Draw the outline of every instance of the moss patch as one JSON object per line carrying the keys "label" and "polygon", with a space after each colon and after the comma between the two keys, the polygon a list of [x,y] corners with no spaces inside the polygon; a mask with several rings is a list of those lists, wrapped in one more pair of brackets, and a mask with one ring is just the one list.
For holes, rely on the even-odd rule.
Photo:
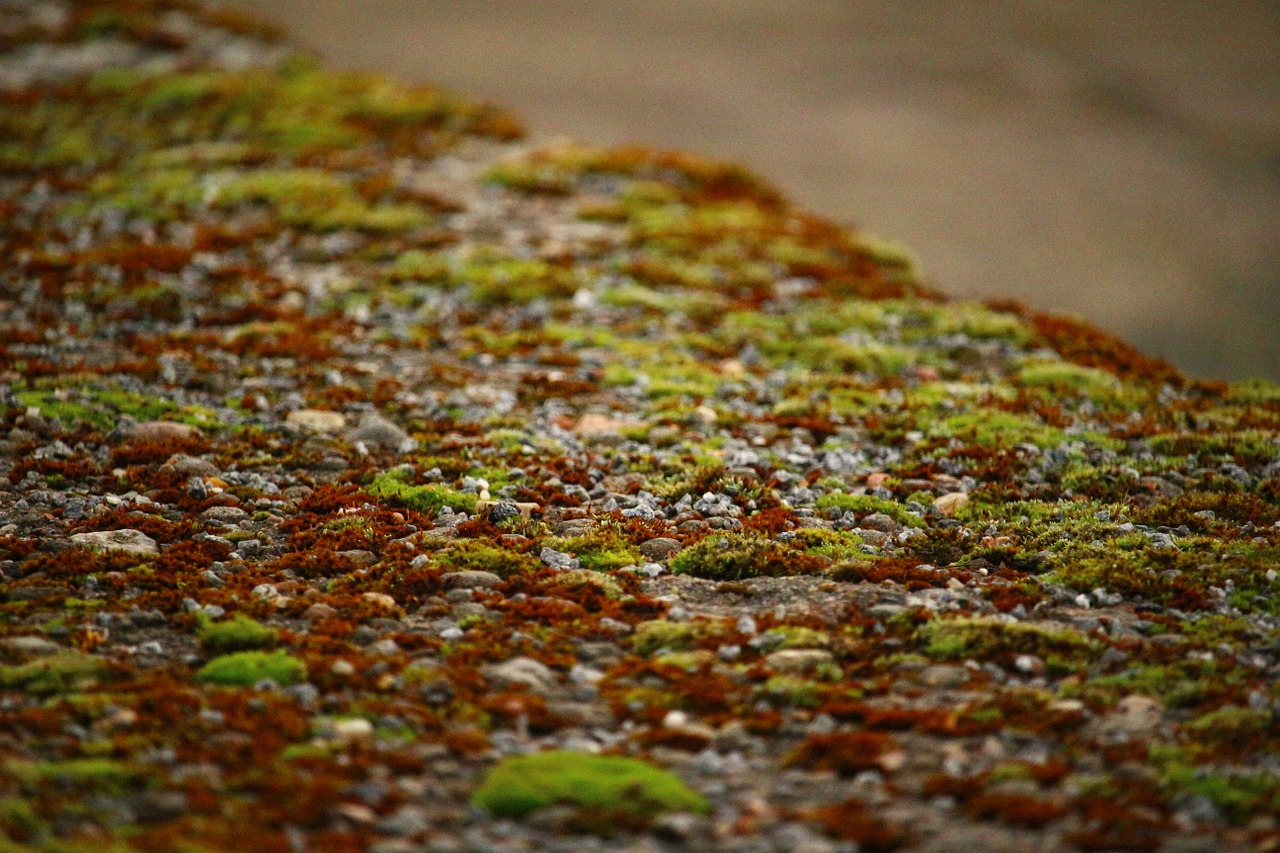
{"label": "moss patch", "polygon": [[568,804],[589,810],[623,813],[638,817],[650,817],[665,811],[680,810],[704,813],[711,809],[707,801],[670,772],[636,759],[593,755],[565,750],[552,751],[508,758],[491,768],[480,788],[473,795],[472,802],[495,816],[518,818],[538,809],[557,804]]}

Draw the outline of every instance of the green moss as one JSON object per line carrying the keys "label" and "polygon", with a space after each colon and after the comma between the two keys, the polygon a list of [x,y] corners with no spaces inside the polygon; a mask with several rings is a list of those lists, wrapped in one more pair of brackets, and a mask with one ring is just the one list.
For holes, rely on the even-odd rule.
{"label": "green moss", "polygon": [[608,571],[628,565],[635,565],[643,561],[642,554],[618,530],[605,527],[598,527],[583,535],[572,537],[551,537],[544,543],[553,549],[570,553],[577,557],[584,568],[599,571]]}
{"label": "green moss", "polygon": [[1119,379],[1104,371],[1064,361],[1055,361],[1044,363],[1031,363],[1021,368],[1014,378],[1017,383],[1030,388],[1041,388],[1058,393],[1067,392],[1078,393],[1091,399],[1102,400],[1114,397],[1120,389]]}
{"label": "green moss", "polygon": [[1060,692],[1063,698],[1077,698],[1099,705],[1110,706],[1126,695],[1137,694],[1159,697],[1171,708],[1193,708],[1221,696],[1224,689],[1234,689],[1244,678],[1239,672],[1223,671],[1214,661],[1185,660],[1170,664],[1141,664],[1133,666],[1118,674],[1090,678],[1082,682],[1064,684]]}
{"label": "green moss", "polygon": [[1252,405],[1263,405],[1280,403],[1280,384],[1259,378],[1232,384],[1226,394],[1226,400],[1231,403],[1247,406]]}
{"label": "green moss", "polygon": [[835,492],[819,496],[814,505],[821,510],[836,508],[843,512],[852,511],[860,516],[878,513],[887,515],[899,523],[909,527],[920,527],[924,525],[921,518],[912,514],[902,505],[890,500],[870,495],[847,494],[842,492]]}
{"label": "green moss", "polygon": [[278,632],[255,621],[241,614],[237,614],[224,622],[214,623],[206,617],[200,620],[197,630],[197,636],[206,654],[212,656],[218,656],[236,652],[273,648],[279,640]]}
{"label": "green moss", "polygon": [[487,571],[505,578],[536,571],[542,567],[539,561],[527,554],[505,548],[480,539],[465,539],[433,553],[433,563],[449,571]]}
{"label": "green moss", "polygon": [[9,843],[14,844],[13,850],[24,849],[12,842],[6,842],[6,836],[29,838],[45,835],[48,831],[46,823],[26,800],[15,797],[2,797],[0,801],[0,853],[9,853],[4,844]]}
{"label": "green moss", "polygon": [[54,784],[98,791],[105,793],[120,793],[141,781],[142,775],[135,769],[114,759],[94,757],[42,762],[10,761],[3,767],[7,772],[29,785]]}
{"label": "green moss", "polygon": [[562,298],[572,296],[579,288],[576,272],[568,267],[555,265],[539,259],[512,258],[495,254],[482,253],[462,264],[454,273],[454,280],[470,287],[471,296],[479,301],[490,303],[527,303],[540,298]]}
{"label": "green moss", "polygon": [[9,689],[19,689],[35,695],[67,694],[81,690],[102,679],[108,672],[107,664],[101,659],[81,652],[66,651],[20,664],[0,666],[0,686]]}
{"label": "green moss", "polygon": [[613,600],[619,600],[623,595],[623,589],[620,583],[614,578],[600,571],[585,570],[560,571],[548,582],[550,586],[555,587],[560,594],[570,594],[575,591],[582,591],[593,590]]}
{"label": "green moss", "polygon": [[1104,646],[1080,631],[1064,626],[1051,626],[1030,622],[1008,622],[987,618],[936,619],[920,627],[918,635],[926,644],[925,653],[933,658],[945,660],[985,659],[1022,654],[1033,654],[1043,657],[1051,669],[1060,672],[1081,667],[1098,655]]}
{"label": "green moss", "polygon": [[1193,736],[1199,743],[1220,747],[1227,747],[1243,744],[1273,732],[1273,721],[1270,714],[1234,705],[1227,705],[1201,715],[1183,726],[1184,730]]}
{"label": "green moss", "polygon": [[388,271],[388,277],[395,281],[412,280],[432,282],[447,280],[449,274],[449,263],[441,254],[416,249],[412,249],[397,256],[394,262]]}
{"label": "green moss", "polygon": [[1208,799],[1233,825],[1242,825],[1255,816],[1280,812],[1280,778],[1269,772],[1231,771],[1214,770],[1197,766],[1188,759],[1183,750],[1173,746],[1156,744],[1150,748],[1150,760],[1159,768],[1161,787],[1169,797],[1199,796]]}
{"label": "green moss", "polygon": [[204,665],[195,675],[197,681],[230,686],[251,686],[262,680],[270,680],[282,685],[291,685],[305,680],[307,676],[306,664],[281,650],[272,652],[246,651],[217,657]]}
{"label": "green moss", "polygon": [[711,643],[718,643],[720,639],[729,635],[731,628],[718,621],[703,619],[675,622],[664,619],[643,621],[637,624],[631,638],[632,649],[639,655],[648,656],[661,649],[672,651],[687,651]]}
{"label": "green moss", "polygon": [[446,506],[455,511],[474,512],[478,499],[477,495],[458,491],[447,486],[434,484],[414,485],[410,483],[413,474],[403,469],[393,469],[377,474],[366,490],[372,495],[392,500],[412,509],[424,512],[436,512]]}
{"label": "green moss", "polygon": [[104,432],[113,428],[121,415],[127,415],[139,421],[156,420],[177,410],[177,406],[169,401],[118,389],[110,386],[80,385],[72,377],[63,387],[19,391],[15,397],[24,407],[37,409],[44,417],[57,419],[69,428],[82,422]]}
{"label": "green moss", "polygon": [[674,573],[722,581],[765,576],[785,576],[821,570],[825,562],[809,557],[798,551],[761,537],[742,533],[711,534],[676,554],[670,560],[669,568]]}
{"label": "green moss", "polygon": [[930,432],[935,436],[960,439],[983,447],[1008,446],[1021,443],[1033,444],[1046,449],[1061,445],[1066,438],[1061,430],[1048,426],[1029,416],[1003,411],[982,409],[949,417],[937,423]]}
{"label": "green moss", "polygon": [[218,206],[230,207],[250,202],[264,202],[284,223],[317,230],[347,228],[378,232],[404,231],[425,225],[430,220],[425,211],[414,205],[368,205],[356,192],[352,185],[332,172],[318,169],[294,168],[249,171],[214,185],[213,203]]}
{"label": "green moss", "polygon": [[1148,440],[1153,451],[1158,454],[1174,456],[1199,455],[1202,462],[1209,461],[1204,457],[1213,457],[1236,462],[1243,465],[1265,465],[1280,458],[1280,441],[1273,430],[1250,429],[1246,430],[1216,430],[1211,432],[1189,433],[1164,433],[1153,436]]}
{"label": "green moss", "polygon": [[670,772],[636,759],[593,755],[564,750],[507,758],[495,765],[472,797],[472,802],[496,817],[519,818],[538,809],[558,804],[567,804],[594,811],[619,812],[638,817],[650,817],[665,811],[681,810],[705,813],[711,811],[707,801]]}
{"label": "green moss", "polygon": [[799,708],[816,708],[822,705],[827,693],[828,688],[814,680],[793,676],[780,676],[773,676],[753,691],[754,697],[766,700],[774,704]]}

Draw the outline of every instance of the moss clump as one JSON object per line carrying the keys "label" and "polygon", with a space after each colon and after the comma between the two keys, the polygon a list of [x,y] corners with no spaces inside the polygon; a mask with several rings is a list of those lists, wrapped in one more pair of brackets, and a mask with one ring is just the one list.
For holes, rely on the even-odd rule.
{"label": "moss clump", "polygon": [[1268,772],[1222,772],[1195,765],[1181,748],[1169,745],[1153,745],[1150,750],[1150,760],[1160,768],[1160,784],[1166,795],[1173,797],[1204,797],[1220,810],[1230,823],[1240,825],[1259,814],[1274,814],[1280,811],[1280,777]]}
{"label": "moss clump", "polygon": [[141,779],[138,771],[113,759],[94,757],[42,762],[10,762],[5,767],[6,771],[27,784],[53,783],[63,787],[89,788],[106,793],[117,793],[122,792]]}
{"label": "moss clump", "polygon": [[1051,669],[1062,670],[1082,666],[1102,650],[1102,645],[1078,630],[1064,626],[1051,626],[1027,622],[1004,622],[997,619],[979,618],[958,618],[931,621],[920,628],[919,635],[926,643],[926,655],[947,660],[967,659],[996,659],[1023,654],[1042,656]]}
{"label": "moss clump", "polygon": [[44,417],[58,420],[70,428],[82,422],[104,432],[113,428],[121,415],[127,415],[141,421],[155,420],[176,410],[177,406],[168,401],[110,387],[96,387],[87,384],[76,388],[74,381],[61,388],[44,388],[20,391],[16,395],[17,401],[24,407],[37,409]]}
{"label": "moss clump", "polygon": [[107,674],[107,666],[104,661],[91,655],[72,651],[68,651],[17,665],[0,666],[0,686],[9,689],[20,689],[35,695],[65,694],[83,689]]}
{"label": "moss clump", "polygon": [[437,512],[446,506],[455,511],[474,512],[478,499],[477,495],[458,491],[447,486],[434,484],[414,485],[410,482],[412,474],[404,469],[394,469],[377,475],[367,489],[374,496],[388,498],[409,508],[422,512]]}
{"label": "moss clump", "polygon": [[932,431],[937,436],[969,441],[981,447],[1010,446],[1016,444],[1033,444],[1046,450],[1059,445],[1065,440],[1062,431],[1045,425],[1032,417],[1008,412],[983,409],[949,417],[939,422]]}
{"label": "moss clump", "polygon": [[924,524],[920,518],[912,514],[903,506],[893,501],[869,495],[859,495],[836,492],[820,496],[815,503],[817,508],[824,511],[835,508],[843,512],[851,511],[860,515],[879,513],[887,515],[899,523],[909,527],[919,527]]}
{"label": "moss clump", "polygon": [[388,278],[394,281],[406,281],[411,280],[431,282],[445,280],[449,277],[449,265],[444,256],[439,253],[432,253],[417,249],[412,249],[399,255],[391,266],[387,273]]}
{"label": "moss clump", "polygon": [[505,578],[524,573],[531,573],[542,567],[540,562],[527,554],[501,547],[479,539],[468,539],[457,542],[433,554],[433,563],[450,571],[487,571]]}
{"label": "moss clump", "polygon": [[470,286],[472,297],[479,301],[490,303],[527,303],[540,298],[562,298],[571,296],[579,289],[575,272],[568,267],[554,265],[539,259],[525,259],[482,255],[465,263],[455,274],[456,281]]}
{"label": "moss clump", "polygon": [[1066,392],[1078,393],[1092,399],[1099,400],[1114,396],[1120,389],[1120,381],[1113,375],[1101,370],[1064,361],[1046,362],[1025,365],[1014,378],[1017,383],[1030,388],[1040,388],[1059,393]]}
{"label": "moss clump", "polygon": [[651,817],[665,811],[682,810],[705,813],[711,810],[707,801],[670,772],[639,760],[621,757],[598,756],[564,750],[507,758],[493,767],[471,801],[496,817],[518,818],[538,809],[557,804],[570,804],[586,810],[617,813],[635,818]]}
{"label": "moss clump", "polygon": [[863,542],[858,535],[847,532],[813,528],[806,528],[795,531],[793,542],[803,547],[807,554],[835,561],[855,558],[861,556],[860,546]]}
{"label": "moss clump", "polygon": [[675,622],[663,619],[640,622],[635,628],[631,641],[633,650],[640,655],[647,656],[659,650],[678,651],[693,649],[709,641],[718,643],[720,639],[729,636],[729,628],[722,623],[703,619],[697,619],[684,622]]}
{"label": "moss clump", "polygon": [[237,614],[230,619],[219,623],[213,623],[206,617],[200,620],[197,630],[197,636],[206,654],[215,657],[232,653],[273,648],[278,642],[278,632],[255,621],[241,614]]}
{"label": "moss clump", "polygon": [[721,535],[710,535],[675,555],[670,562],[670,569],[673,573],[686,574],[708,579],[729,581],[752,577],[775,576],[788,576],[819,571],[828,564],[826,560],[813,557],[768,539],[743,533],[728,533]]}
{"label": "moss clump", "polygon": [[305,680],[307,676],[306,666],[302,661],[289,655],[283,651],[268,652],[256,651],[246,651],[218,657],[206,664],[195,674],[198,681],[230,686],[250,686],[264,680],[270,680],[282,685],[291,685]]}
{"label": "moss clump", "polygon": [[554,549],[574,554],[584,568],[600,571],[606,571],[642,562],[643,558],[638,549],[626,540],[618,530],[604,528],[598,528],[581,536],[567,537],[551,537],[545,544]]}
{"label": "moss clump", "polygon": [[330,172],[317,169],[294,168],[254,171],[237,176],[217,186],[213,196],[216,206],[233,206],[254,201],[266,203],[285,223],[315,230],[329,230],[348,228],[379,232],[403,231],[428,224],[428,215],[415,205],[368,205],[357,193],[352,185]]}

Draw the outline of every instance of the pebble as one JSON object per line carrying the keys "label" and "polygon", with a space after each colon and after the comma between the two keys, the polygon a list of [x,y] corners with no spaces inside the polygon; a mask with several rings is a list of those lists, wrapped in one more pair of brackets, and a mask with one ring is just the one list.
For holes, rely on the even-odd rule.
{"label": "pebble", "polygon": [[139,530],[126,528],[118,530],[72,534],[69,538],[71,542],[83,546],[143,555],[154,555],[160,553],[157,542]]}
{"label": "pebble", "polygon": [[189,439],[201,434],[199,429],[189,424],[170,421],[144,421],[131,426],[127,431],[127,438],[136,441],[156,441]]}
{"label": "pebble", "polygon": [[497,664],[484,667],[482,672],[488,680],[499,687],[507,687],[522,685],[538,692],[547,692],[556,680],[555,673],[545,665],[531,658],[522,656]]}
{"label": "pebble", "polygon": [[332,411],[312,409],[298,409],[288,413],[285,419],[287,423],[293,424],[309,432],[324,434],[336,434],[345,428],[346,420],[342,414]]}
{"label": "pebble", "polygon": [[682,547],[678,540],[667,537],[657,537],[646,541],[640,544],[639,549],[642,555],[648,560],[660,562],[666,559]]}
{"label": "pebble", "polygon": [[498,575],[490,572],[477,570],[465,570],[445,574],[442,580],[447,589],[460,590],[488,589],[503,583],[503,579]]}
{"label": "pebble", "polygon": [[412,452],[417,446],[417,442],[402,429],[376,412],[369,412],[362,417],[359,426],[347,433],[345,438],[353,444],[362,443],[367,446],[376,446],[386,450],[398,453]]}
{"label": "pebble", "polygon": [[829,651],[818,649],[801,649],[797,648],[774,651],[766,656],[766,664],[777,671],[785,673],[798,675],[811,673],[821,666],[834,663],[834,657]]}

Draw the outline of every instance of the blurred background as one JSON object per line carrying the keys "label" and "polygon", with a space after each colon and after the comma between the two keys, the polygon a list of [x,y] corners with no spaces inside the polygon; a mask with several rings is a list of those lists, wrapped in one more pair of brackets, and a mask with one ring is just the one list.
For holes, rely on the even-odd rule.
{"label": "blurred background", "polygon": [[911,246],[931,283],[952,295],[1015,297],[1039,309],[1080,315],[1200,378],[1280,377],[1280,3],[1273,0],[1128,0],[1122,3],[1032,0],[527,0],[243,0],[337,66],[381,70],[498,102],[524,117],[536,137],[571,136],[590,143],[643,142],[741,162],[771,180],[807,209]]}

